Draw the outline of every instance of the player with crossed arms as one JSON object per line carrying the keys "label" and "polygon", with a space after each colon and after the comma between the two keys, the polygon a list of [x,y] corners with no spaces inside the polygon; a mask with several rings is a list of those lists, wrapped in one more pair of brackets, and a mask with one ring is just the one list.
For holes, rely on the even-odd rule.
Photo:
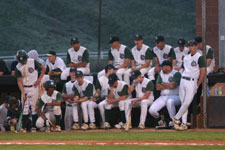
{"label": "player with crossed arms", "polygon": [[146,119],[148,106],[149,106],[153,103],[154,97],[153,92],[154,88],[154,84],[148,79],[142,76],[141,72],[138,70],[136,70],[132,72],[132,77],[134,80],[128,90],[128,94],[131,94],[135,89],[136,93],[136,98],[126,100],[125,106],[125,110],[127,118],[127,124],[128,122],[128,116],[129,118],[131,114],[129,114],[132,108],[131,106],[136,107],[141,107],[140,122],[138,128],[140,129],[144,129],[145,127],[145,121]]}

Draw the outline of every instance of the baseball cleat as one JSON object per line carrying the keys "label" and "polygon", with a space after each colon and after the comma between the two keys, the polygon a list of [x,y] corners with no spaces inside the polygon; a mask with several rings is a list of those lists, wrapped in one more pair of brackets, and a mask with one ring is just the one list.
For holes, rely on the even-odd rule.
{"label": "baseball cleat", "polygon": [[86,130],[89,128],[88,124],[84,123],[83,123],[81,127],[81,129]]}
{"label": "baseball cleat", "polygon": [[143,124],[139,124],[138,128],[141,129],[145,129],[145,125]]}
{"label": "baseball cleat", "polygon": [[191,126],[191,123],[187,122],[186,124],[187,126]]}
{"label": "baseball cleat", "polygon": [[117,129],[121,129],[124,128],[124,124],[121,122],[115,125],[116,130]]}
{"label": "baseball cleat", "polygon": [[158,122],[158,126],[166,126],[166,122],[162,120],[159,120]]}
{"label": "baseball cleat", "polygon": [[74,123],[72,127],[73,130],[77,130],[81,128],[80,127],[78,123]]}
{"label": "baseball cleat", "polygon": [[178,125],[180,124],[180,120],[176,119],[173,117],[172,120],[174,124],[175,126],[175,124]]}
{"label": "baseball cleat", "polygon": [[107,122],[104,123],[104,128],[106,129],[110,129],[111,127],[109,123]]}
{"label": "baseball cleat", "polygon": [[47,133],[51,132],[51,129],[48,125],[45,130],[45,132],[49,132]]}
{"label": "baseball cleat", "polygon": [[89,126],[90,129],[96,129],[96,125],[94,123],[90,123]]}
{"label": "baseball cleat", "polygon": [[20,131],[22,133],[27,133],[26,129],[25,128],[21,128]]}
{"label": "baseball cleat", "polygon": [[183,131],[188,129],[188,126],[187,125],[182,123],[178,129],[179,131]]}
{"label": "baseball cleat", "polygon": [[38,130],[34,127],[32,127],[31,132],[32,133],[36,133],[37,131]]}
{"label": "baseball cleat", "polygon": [[55,131],[57,132],[61,132],[61,127],[58,125],[56,125]]}

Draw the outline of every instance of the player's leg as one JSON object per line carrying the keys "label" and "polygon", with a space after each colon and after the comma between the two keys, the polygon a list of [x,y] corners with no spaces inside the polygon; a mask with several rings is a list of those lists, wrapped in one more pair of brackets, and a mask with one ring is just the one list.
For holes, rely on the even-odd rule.
{"label": "player's leg", "polygon": [[78,71],[80,71],[85,75],[89,75],[90,73],[90,69],[89,68],[85,68],[81,67],[83,68],[77,68]]}
{"label": "player's leg", "polygon": [[116,75],[118,76],[119,80],[121,80],[122,82],[124,73],[126,70],[125,68],[121,68],[117,70]]}
{"label": "player's leg", "polygon": [[124,73],[124,80],[129,86],[130,84],[130,78],[132,70],[131,69],[127,69]]}
{"label": "player's leg", "polygon": [[64,121],[65,130],[71,130],[73,121],[72,109],[72,105],[70,104],[66,104],[66,108],[65,112]]}
{"label": "player's leg", "polygon": [[105,69],[104,69],[98,73],[98,78],[100,78],[100,77],[105,75]]}
{"label": "player's leg", "polygon": [[88,101],[82,102],[81,105],[83,116],[84,123],[83,123],[81,128],[84,129],[88,129],[88,107],[89,99]]}
{"label": "player's leg", "polygon": [[96,122],[95,117],[95,108],[97,108],[97,106],[98,106],[96,102],[90,101],[89,100],[88,107],[88,114],[90,119],[90,123],[89,128],[92,129],[96,129],[95,120]]}
{"label": "player's leg", "polygon": [[155,76],[154,78],[155,74],[155,67],[154,67],[150,69],[149,68],[148,74],[148,78],[151,80],[155,80]]}
{"label": "player's leg", "polygon": [[138,103],[141,108],[140,118],[139,127],[139,128],[144,129],[145,128],[145,124],[147,113],[148,106],[150,106],[153,102],[153,100],[151,99],[145,99],[143,100]]}
{"label": "player's leg", "polygon": [[59,106],[54,106],[53,108],[53,112],[56,123],[56,131],[60,131],[59,132],[61,131],[61,125],[60,127],[61,123],[61,113],[62,115],[61,111],[61,107]]}
{"label": "player's leg", "polygon": [[105,102],[106,100],[105,105],[105,123],[108,124],[109,123],[110,115],[111,110],[113,106],[114,105],[110,103],[110,105],[107,101],[106,99]]}
{"label": "player's leg", "polygon": [[149,68],[144,68],[140,69],[140,71],[142,75],[143,76],[148,73],[148,72],[150,68],[148,67]]}
{"label": "player's leg", "polygon": [[32,116],[32,127],[31,131],[34,132],[36,132],[36,122],[38,117],[37,114],[36,110],[37,110],[36,106],[37,106],[39,95],[39,88],[31,87],[33,88],[28,89],[30,90],[28,94],[28,99],[26,100],[29,100],[31,104]]}
{"label": "player's leg", "polygon": [[149,109],[149,113],[155,118],[158,119],[160,117],[159,112],[164,106],[165,108],[167,97],[168,96],[161,96],[153,102]]}
{"label": "player's leg", "polygon": [[[27,100],[24,102],[22,102],[24,108],[23,111],[22,126],[21,132],[26,132],[26,126],[29,118],[28,113],[29,115],[30,106],[30,102],[31,101]],[[25,88],[25,93],[28,93],[29,92],[28,88]],[[21,100],[23,101],[23,97],[21,95]]]}
{"label": "player's leg", "polygon": [[79,121],[78,112],[78,104],[74,104],[72,107],[72,113],[73,121],[74,123],[72,127],[74,130],[79,129],[80,129]]}
{"label": "player's leg", "polygon": [[102,120],[102,124],[106,123],[105,122],[105,106],[107,102],[108,101],[105,100],[101,101],[98,105],[98,109],[99,109]]}
{"label": "player's leg", "polygon": [[[36,127],[40,129],[42,131],[50,132],[50,125],[48,122],[46,125],[46,119],[45,121],[42,117],[38,117],[38,118],[36,122]],[[51,121],[50,118],[50,113],[48,112],[49,113],[45,113],[46,118],[50,121]]]}
{"label": "player's leg", "polygon": [[126,123],[126,119],[125,108],[125,104],[126,100],[123,100],[118,102],[118,106],[120,111],[120,118],[121,122],[120,123],[115,125],[115,126],[117,129],[124,128],[124,126]]}
{"label": "player's leg", "polygon": [[170,117],[172,119],[176,114],[176,106],[182,105],[181,104],[181,102],[179,96],[178,95],[176,96],[168,96],[168,98],[166,104],[167,109]]}

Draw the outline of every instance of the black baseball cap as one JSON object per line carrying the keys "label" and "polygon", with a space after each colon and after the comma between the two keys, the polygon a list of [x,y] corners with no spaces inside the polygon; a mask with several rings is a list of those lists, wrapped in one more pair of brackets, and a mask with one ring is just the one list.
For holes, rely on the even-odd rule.
{"label": "black baseball cap", "polygon": [[186,42],[184,39],[179,39],[177,42],[179,46],[184,46]]}
{"label": "black baseball cap", "polygon": [[111,64],[107,64],[109,65],[105,66],[105,71],[106,73],[108,69],[114,69],[115,71],[115,67]]}
{"label": "black baseball cap", "polygon": [[71,45],[75,44],[76,43],[80,43],[79,39],[76,37],[72,38],[71,39]]}
{"label": "black baseball cap", "polygon": [[109,43],[112,44],[113,42],[120,41],[118,36],[113,36],[111,37],[110,38]]}
{"label": "black baseball cap", "polygon": [[172,62],[168,60],[166,60],[162,62],[161,67],[166,66],[170,66],[172,69]]}
{"label": "black baseball cap", "polygon": [[196,46],[197,44],[196,40],[193,39],[188,41],[188,46]]}
{"label": "black baseball cap", "polygon": [[76,77],[83,77],[84,76],[82,71],[77,71],[76,73]]}
{"label": "black baseball cap", "polygon": [[108,78],[109,80],[108,79],[108,84],[111,85],[115,83],[118,79],[117,75],[115,73],[111,73],[113,74],[110,74]]}
{"label": "black baseball cap", "polygon": [[134,38],[135,41],[143,40],[143,39],[142,35],[138,34],[136,34]]}
{"label": "black baseball cap", "polygon": [[202,41],[202,37],[201,36],[197,36],[195,39],[195,40],[197,43],[201,43]]}
{"label": "black baseball cap", "polygon": [[139,70],[135,70],[131,73],[133,74],[131,75],[133,79],[136,79],[140,74],[141,76],[141,72]]}
{"label": "black baseball cap", "polygon": [[50,51],[45,55],[48,56],[56,56],[56,52],[54,51]]}
{"label": "black baseball cap", "polygon": [[75,67],[71,67],[70,70],[70,72],[73,72],[73,70],[76,74],[77,70]]}
{"label": "black baseball cap", "polygon": [[164,41],[164,36],[160,35],[159,35],[155,38],[155,42],[158,43]]}

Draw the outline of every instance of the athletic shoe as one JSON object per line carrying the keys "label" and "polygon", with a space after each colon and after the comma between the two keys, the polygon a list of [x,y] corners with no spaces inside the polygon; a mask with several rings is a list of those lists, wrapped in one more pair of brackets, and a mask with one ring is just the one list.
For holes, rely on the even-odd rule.
{"label": "athletic shoe", "polygon": [[45,130],[45,132],[51,132],[51,129],[48,125]]}
{"label": "athletic shoe", "polygon": [[172,120],[174,124],[175,126],[175,124],[178,125],[180,124],[180,120],[176,119],[173,117]]}
{"label": "athletic shoe", "polygon": [[81,129],[86,130],[89,128],[88,125],[89,124],[83,123],[81,127]]}
{"label": "athletic shoe", "polygon": [[37,131],[38,130],[34,127],[31,128],[31,133],[36,133]]}
{"label": "athletic shoe", "polygon": [[124,124],[121,122],[115,125],[116,130],[117,129],[121,129],[124,128]]}
{"label": "athletic shoe", "polygon": [[[127,123],[123,124],[122,128],[125,129],[127,125]],[[129,129],[132,129],[132,125],[130,123],[129,125]]]}
{"label": "athletic shoe", "polygon": [[187,122],[186,124],[187,126],[191,126],[191,123]]}
{"label": "athletic shoe", "polygon": [[107,122],[104,123],[104,128],[106,129],[110,129],[111,127],[109,123]]}
{"label": "athletic shoe", "polygon": [[174,125],[173,121],[170,121],[168,125],[171,129],[172,127],[173,129]]}
{"label": "athletic shoe", "polygon": [[188,129],[188,126],[187,125],[182,123],[178,129],[179,131],[183,131]]}
{"label": "athletic shoe", "polygon": [[27,133],[27,130],[25,128],[21,128],[20,131],[22,133]]}
{"label": "athletic shoe", "polygon": [[81,128],[80,127],[78,123],[74,123],[72,127],[73,130],[77,130]]}
{"label": "athletic shoe", "polygon": [[139,124],[138,128],[141,129],[145,129],[145,125],[143,124]]}
{"label": "athletic shoe", "polygon": [[96,129],[96,125],[94,123],[90,123],[89,126],[90,129]]}
{"label": "athletic shoe", "polygon": [[56,125],[55,131],[57,132],[61,132],[61,127],[58,125]]}
{"label": "athletic shoe", "polygon": [[166,122],[162,120],[159,120],[158,122],[158,126],[166,126]]}

